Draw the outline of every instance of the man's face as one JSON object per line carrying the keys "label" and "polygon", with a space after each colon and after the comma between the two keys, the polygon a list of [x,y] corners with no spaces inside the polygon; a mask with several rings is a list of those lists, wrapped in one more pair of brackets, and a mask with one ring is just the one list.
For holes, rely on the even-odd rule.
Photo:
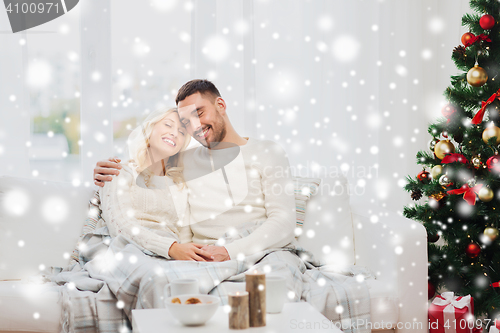
{"label": "man's face", "polygon": [[220,142],[222,142],[226,134],[226,128],[224,119],[218,111],[216,104],[219,100],[215,99],[213,103],[208,94],[205,98],[199,93],[192,94],[178,103],[178,111],[181,122],[186,128],[189,134],[204,146],[208,148],[214,148]]}

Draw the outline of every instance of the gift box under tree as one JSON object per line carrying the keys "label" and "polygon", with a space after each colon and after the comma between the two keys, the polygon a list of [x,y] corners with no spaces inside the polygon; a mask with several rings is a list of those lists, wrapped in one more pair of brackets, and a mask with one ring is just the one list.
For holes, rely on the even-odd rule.
{"label": "gift box under tree", "polygon": [[469,295],[465,296],[455,296],[453,292],[445,292],[440,295],[436,296],[429,307],[429,333],[476,333],[482,330],[475,327],[473,302],[473,298]]}
{"label": "gift box under tree", "polygon": [[493,324],[490,326],[489,333],[500,333],[500,320],[495,320]]}

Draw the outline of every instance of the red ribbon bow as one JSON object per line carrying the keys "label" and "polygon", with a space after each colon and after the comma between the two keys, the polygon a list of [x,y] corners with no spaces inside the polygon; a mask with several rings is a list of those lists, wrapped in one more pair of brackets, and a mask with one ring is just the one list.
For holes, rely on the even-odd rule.
{"label": "red ribbon bow", "polygon": [[451,153],[453,154],[448,154],[445,156],[441,162],[441,163],[446,164],[456,162],[460,162],[467,165],[468,161],[464,155],[456,153]]}
{"label": "red ribbon bow", "polygon": [[463,199],[470,205],[475,205],[476,199],[476,194],[483,186],[483,184],[478,184],[472,188],[470,187],[466,184],[464,184],[460,189],[456,189],[447,191],[448,194],[464,194]]}
{"label": "red ribbon bow", "polygon": [[464,42],[465,47],[471,46],[473,44],[480,40],[484,41],[491,42],[491,40],[488,35],[481,34],[477,36],[475,36],[471,38],[465,43]]}
{"label": "red ribbon bow", "polygon": [[476,114],[472,120],[472,124],[474,124],[476,125],[482,122],[484,115],[487,106],[493,102],[499,95],[500,97],[500,88],[497,92],[492,95],[491,96],[486,102],[482,101],[482,106],[481,108]]}

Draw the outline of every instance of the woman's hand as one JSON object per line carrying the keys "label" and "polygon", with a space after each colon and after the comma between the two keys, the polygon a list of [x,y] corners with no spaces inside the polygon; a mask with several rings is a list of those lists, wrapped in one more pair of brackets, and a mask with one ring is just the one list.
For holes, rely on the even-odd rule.
{"label": "woman's hand", "polygon": [[187,243],[181,244],[174,242],[170,248],[168,254],[170,257],[176,260],[180,260],[203,261],[213,261],[213,256],[209,253],[201,249],[205,245],[193,243]]}

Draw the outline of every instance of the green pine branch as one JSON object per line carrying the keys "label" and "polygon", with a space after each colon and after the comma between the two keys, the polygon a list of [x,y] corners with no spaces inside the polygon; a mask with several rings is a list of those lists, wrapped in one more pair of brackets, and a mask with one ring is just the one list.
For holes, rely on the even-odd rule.
{"label": "green pine branch", "polygon": [[[429,236],[439,235],[441,240],[437,243],[428,243],[429,273],[429,281],[438,288],[443,287],[453,291],[458,295],[471,295],[474,299],[474,314],[478,316],[484,314],[490,318],[500,310],[500,288],[491,287],[491,283],[500,281],[500,238],[491,241],[484,234],[486,228],[500,229],[500,176],[488,170],[486,163],[489,158],[496,155],[500,150],[495,138],[490,138],[486,143],[482,137],[484,130],[491,121],[500,127],[500,115],[496,116],[500,111],[487,107],[482,123],[475,125],[468,124],[480,109],[483,103],[500,89],[500,23],[488,31],[482,29],[479,22],[484,13],[494,16],[496,23],[500,21],[500,0],[470,0],[470,6],[475,12],[463,14],[461,23],[472,33],[477,36],[481,34],[489,35],[491,42],[479,41],[464,49],[460,47],[453,51],[451,57],[460,73],[452,76],[450,82],[443,94],[457,111],[447,119],[442,117],[427,126],[431,138],[442,140],[447,137],[454,145],[455,153],[463,154],[467,161],[443,164],[430,150],[418,151],[416,155],[416,163],[430,169],[437,165],[442,165],[443,173],[449,178],[449,183],[439,183],[440,176],[427,182],[421,182],[414,176],[407,176],[405,190],[412,193],[422,193],[423,197],[418,201],[404,207],[403,214],[408,218],[421,222],[426,229]],[[478,194],[474,205],[470,205],[465,199],[464,194],[450,194],[449,191],[459,189],[464,185],[473,187],[476,183],[493,189],[494,199],[488,202],[481,200]],[[488,74],[488,81],[482,87],[472,87],[467,81],[467,73],[477,62]],[[475,258],[469,257],[466,252],[467,247],[473,243],[481,246],[480,255]],[[438,202],[430,201],[430,196],[447,194]]]}
{"label": "green pine branch", "polygon": [[476,35],[478,35],[484,32],[484,29],[480,26],[479,21],[482,15],[466,13],[462,18],[462,26],[468,27],[470,32],[471,32]]}

